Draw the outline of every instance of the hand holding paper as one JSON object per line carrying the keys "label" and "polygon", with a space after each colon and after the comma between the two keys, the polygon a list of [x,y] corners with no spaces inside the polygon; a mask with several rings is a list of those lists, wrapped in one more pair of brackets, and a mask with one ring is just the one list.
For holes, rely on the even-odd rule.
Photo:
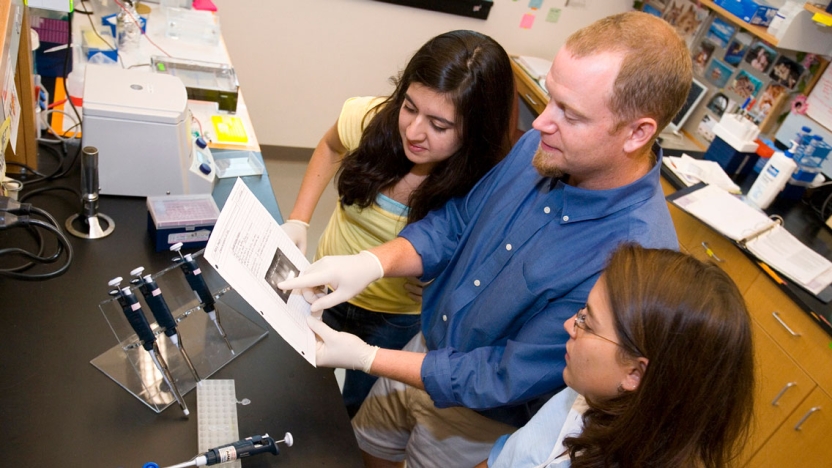
{"label": "hand holding paper", "polygon": [[358,337],[349,333],[337,332],[318,319],[308,317],[307,322],[310,329],[317,335],[316,350],[316,362],[319,367],[327,367],[359,370],[369,373],[379,347],[369,345]]}
{"label": "hand holding paper", "polygon": [[[355,296],[366,288],[370,283],[383,277],[384,272],[380,262],[376,256],[368,251],[363,251],[355,255],[333,256],[325,257],[310,265],[299,277],[281,282],[277,286],[283,290],[310,289],[319,291],[328,285],[334,290],[330,294],[315,300],[311,304],[311,312],[317,312],[344,302]],[[304,298],[310,299],[309,291],[303,291]]]}

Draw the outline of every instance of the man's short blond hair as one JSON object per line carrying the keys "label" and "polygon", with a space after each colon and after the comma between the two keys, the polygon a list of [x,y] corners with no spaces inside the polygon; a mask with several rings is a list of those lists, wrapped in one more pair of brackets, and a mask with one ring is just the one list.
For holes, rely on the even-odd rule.
{"label": "man's short blond hair", "polygon": [[692,81],[692,62],[686,43],[678,33],[664,20],[642,12],[632,11],[604,18],[572,34],[567,40],[565,46],[572,55],[578,58],[605,52],[622,53],[624,57],[608,103],[610,109],[618,118],[617,129],[631,121],[644,117],[650,117],[656,120],[659,132],[666,126],[681,108],[686,100]]}

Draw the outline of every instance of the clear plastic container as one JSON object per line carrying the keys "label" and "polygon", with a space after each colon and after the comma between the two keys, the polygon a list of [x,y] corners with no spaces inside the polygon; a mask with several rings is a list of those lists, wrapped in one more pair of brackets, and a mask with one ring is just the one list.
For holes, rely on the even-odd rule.
{"label": "clear plastic container", "polygon": [[177,39],[185,41],[209,45],[218,45],[221,33],[218,15],[215,15],[210,12],[185,9],[181,8],[166,8],[166,36],[173,39]]}

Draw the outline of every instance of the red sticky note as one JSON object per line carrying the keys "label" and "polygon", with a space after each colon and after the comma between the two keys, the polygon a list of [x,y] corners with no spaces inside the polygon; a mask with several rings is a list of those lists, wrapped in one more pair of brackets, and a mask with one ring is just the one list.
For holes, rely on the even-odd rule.
{"label": "red sticky note", "polygon": [[526,29],[531,29],[533,25],[535,18],[535,16],[527,13],[523,16],[521,20],[520,27]]}

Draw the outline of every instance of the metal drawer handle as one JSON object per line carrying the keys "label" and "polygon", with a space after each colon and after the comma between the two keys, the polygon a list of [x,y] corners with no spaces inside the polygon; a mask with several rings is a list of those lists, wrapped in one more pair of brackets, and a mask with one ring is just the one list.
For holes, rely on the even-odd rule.
{"label": "metal drawer handle", "polygon": [[804,422],[814,413],[821,410],[821,407],[817,406],[812,408],[800,419],[796,425],[795,424],[794,430],[798,431],[801,430],[801,427]]}
{"label": "metal drawer handle", "polygon": [[773,312],[772,313],[773,317],[779,322],[781,326],[787,330],[793,337],[799,337],[802,335],[799,333],[794,332],[781,318],[780,319],[779,312],[775,311]]}
{"label": "metal drawer handle", "polygon": [[538,104],[528,93],[524,93],[524,95],[529,102],[534,106],[537,106]]}
{"label": "metal drawer handle", "polygon": [[797,385],[796,382],[790,382],[785,385],[785,386],[775,397],[773,401],[771,402],[772,406],[777,406],[778,404],[779,399],[783,396],[788,389],[792,387]]}
{"label": "metal drawer handle", "polygon": [[719,263],[723,263],[725,261],[724,260],[718,257],[708,244],[708,243],[703,241],[701,244],[705,251],[707,255]]}

